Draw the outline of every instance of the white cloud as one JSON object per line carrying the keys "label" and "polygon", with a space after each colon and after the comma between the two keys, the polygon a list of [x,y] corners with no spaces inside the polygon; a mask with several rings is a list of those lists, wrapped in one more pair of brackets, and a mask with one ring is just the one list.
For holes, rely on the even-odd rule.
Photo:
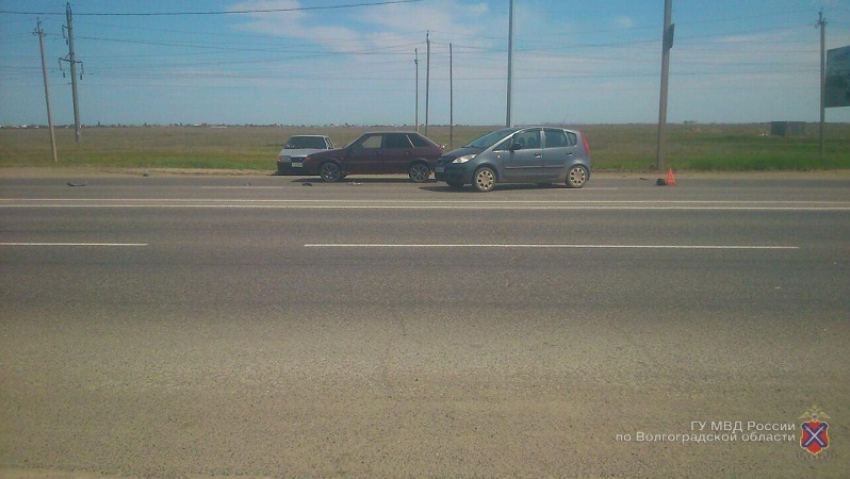
{"label": "white cloud", "polygon": [[[303,10],[297,10],[305,7],[301,3],[296,0],[250,0],[233,5],[229,10],[232,11],[259,11],[255,13],[244,14],[253,20],[250,25],[255,28],[264,33],[276,33],[280,32],[282,27],[297,25],[298,21],[303,20],[308,14]],[[278,28],[270,28],[270,27],[278,26]]]}
{"label": "white cloud", "polygon": [[[385,27],[395,31],[409,31],[413,28],[417,31],[431,30],[452,31],[458,28],[466,29],[479,17],[487,12],[488,8],[481,9],[479,5],[471,6],[460,4],[453,0],[448,0],[435,3],[413,3],[384,5],[365,9],[363,14],[357,16],[365,23]],[[455,18],[465,19],[465,24],[459,24]]]}
{"label": "white cloud", "polygon": [[[237,28],[243,31],[311,41],[341,53],[350,53],[377,48],[383,48],[424,41],[424,31],[439,31],[444,43],[452,41],[451,37],[463,38],[465,43],[481,46],[481,42],[473,40],[475,36],[487,32],[492,22],[484,20],[490,10],[486,3],[465,4],[454,0],[422,3],[389,4],[334,11],[335,15],[324,15],[321,10],[297,10],[310,7],[295,0],[248,0],[232,6],[231,11],[248,10],[261,10],[256,13],[245,14],[249,21],[240,24]],[[269,10],[292,10],[274,12]],[[329,23],[331,18],[335,23]]]}
{"label": "white cloud", "polygon": [[[338,52],[353,52],[364,48],[362,36],[354,30],[343,26],[321,24],[321,16],[306,10],[296,10],[305,7],[299,2],[295,0],[251,0],[235,5],[230,9],[234,11],[247,10],[259,10],[245,15],[251,21],[238,25],[239,30],[282,37],[313,41]],[[268,11],[270,10],[285,10],[283,11]]]}

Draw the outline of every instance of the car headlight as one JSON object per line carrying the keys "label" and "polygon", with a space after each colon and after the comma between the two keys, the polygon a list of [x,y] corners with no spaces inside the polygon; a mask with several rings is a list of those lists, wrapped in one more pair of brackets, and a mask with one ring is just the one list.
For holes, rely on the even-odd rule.
{"label": "car headlight", "polygon": [[473,159],[476,155],[472,154],[468,154],[470,155],[465,155],[457,158],[452,161],[453,164],[463,164]]}

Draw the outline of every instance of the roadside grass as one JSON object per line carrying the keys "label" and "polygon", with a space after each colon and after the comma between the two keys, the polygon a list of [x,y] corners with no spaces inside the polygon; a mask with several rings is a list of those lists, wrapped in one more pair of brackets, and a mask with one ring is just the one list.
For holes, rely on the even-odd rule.
{"label": "roadside grass", "polygon": [[[63,167],[226,169],[274,172],[277,153],[292,134],[327,134],[339,148],[368,130],[410,130],[414,128],[358,127],[225,127],[150,127],[83,128],[80,145],[75,142],[73,128],[55,129],[59,162],[53,163],[48,129],[0,129],[0,167]],[[850,124],[826,124],[824,158],[820,160],[818,124],[808,124],[805,137],[790,138],[769,136],[770,124],[672,124],[668,126],[665,152],[665,167],[684,170],[713,171],[788,171],[838,169],[850,169]],[[614,170],[652,170],[656,164],[657,127],[649,124],[626,124],[622,125],[576,125],[588,136],[595,169]],[[456,148],[499,126],[456,126],[451,130],[445,126],[430,126],[426,135],[438,143]]]}
{"label": "roadside grass", "polygon": [[[850,168],[850,124],[827,124],[825,130],[824,159],[820,161],[819,129],[817,124],[808,124],[805,137],[793,138],[770,136],[770,124],[710,125],[688,124],[668,125],[665,151],[665,166],[674,169],[705,171],[794,171]],[[629,170],[654,169],[656,165],[657,147],[657,127],[653,125],[588,125],[581,128],[589,138],[595,169]]]}

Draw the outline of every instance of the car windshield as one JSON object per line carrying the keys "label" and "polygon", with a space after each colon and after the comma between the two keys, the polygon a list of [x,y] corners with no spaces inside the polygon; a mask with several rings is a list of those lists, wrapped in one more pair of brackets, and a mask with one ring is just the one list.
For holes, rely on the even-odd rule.
{"label": "car windshield", "polygon": [[464,146],[464,148],[470,148],[487,149],[501,140],[506,136],[516,131],[516,128],[508,128],[489,133],[479,138]]}
{"label": "car windshield", "polygon": [[286,149],[324,149],[327,147],[324,138],[320,137],[292,137],[284,147]]}
{"label": "car windshield", "polygon": [[361,136],[356,138],[350,142],[351,143],[346,144],[344,148],[350,148],[358,143],[365,135],[361,135]]}

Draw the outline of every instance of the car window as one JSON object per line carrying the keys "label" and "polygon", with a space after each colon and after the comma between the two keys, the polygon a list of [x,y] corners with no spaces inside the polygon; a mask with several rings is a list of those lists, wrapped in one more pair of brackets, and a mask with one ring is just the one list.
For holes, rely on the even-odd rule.
{"label": "car window", "polygon": [[556,148],[572,146],[576,143],[571,142],[564,130],[550,129],[545,129],[545,148]]}
{"label": "car window", "polygon": [[411,134],[407,136],[413,145],[413,146],[418,148],[427,147],[431,146],[428,141],[424,138],[415,134]]}
{"label": "car window", "polygon": [[411,148],[412,146],[406,134],[389,134],[384,136],[384,141],[383,148],[392,149],[398,149]]}
{"label": "car window", "polygon": [[377,149],[381,148],[382,140],[383,135],[369,135],[363,137],[353,145],[357,147],[369,149]]}
{"label": "car window", "polygon": [[506,139],[493,148],[493,151],[504,151],[508,149],[512,144],[513,142],[514,136],[511,136]]}
{"label": "car window", "polygon": [[541,148],[541,130],[527,130],[517,133],[514,137],[513,143],[517,143],[521,145],[523,149],[537,149]]}

